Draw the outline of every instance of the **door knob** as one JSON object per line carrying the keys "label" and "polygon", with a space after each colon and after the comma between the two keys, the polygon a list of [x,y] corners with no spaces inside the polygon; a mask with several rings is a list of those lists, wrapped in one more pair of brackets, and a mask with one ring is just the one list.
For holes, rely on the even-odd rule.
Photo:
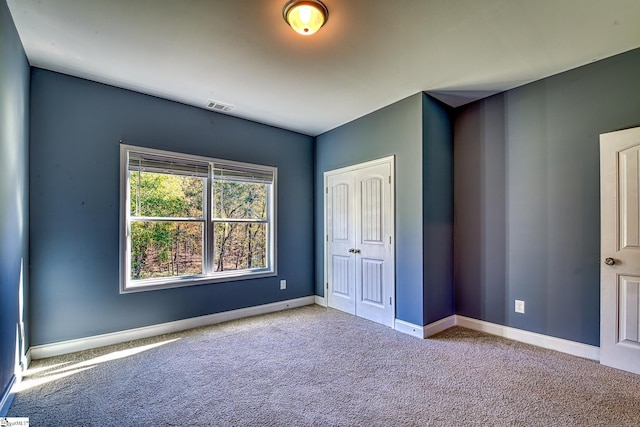
{"label": "door knob", "polygon": [[604,264],[611,266],[615,264],[615,259],[610,257],[606,257],[604,262],[606,263]]}
{"label": "door knob", "polygon": [[351,248],[347,251],[350,253],[355,253],[355,249]]}
{"label": "door knob", "polygon": [[353,252],[357,254],[361,252],[359,249],[354,249],[354,251]]}

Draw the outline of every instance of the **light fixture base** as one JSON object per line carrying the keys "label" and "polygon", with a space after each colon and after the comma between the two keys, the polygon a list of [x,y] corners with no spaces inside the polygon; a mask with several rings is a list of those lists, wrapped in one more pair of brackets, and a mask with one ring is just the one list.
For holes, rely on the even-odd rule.
{"label": "light fixture base", "polygon": [[316,32],[328,21],[329,13],[328,8],[319,0],[290,0],[283,6],[283,18],[293,30],[302,35],[310,35]]}

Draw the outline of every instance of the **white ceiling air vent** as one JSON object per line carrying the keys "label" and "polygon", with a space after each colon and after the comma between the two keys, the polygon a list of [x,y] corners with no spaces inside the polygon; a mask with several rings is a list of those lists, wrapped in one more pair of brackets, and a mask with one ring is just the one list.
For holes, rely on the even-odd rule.
{"label": "white ceiling air vent", "polygon": [[208,109],[215,111],[222,112],[229,112],[235,107],[232,105],[223,103],[218,101],[210,100],[209,100],[206,105]]}

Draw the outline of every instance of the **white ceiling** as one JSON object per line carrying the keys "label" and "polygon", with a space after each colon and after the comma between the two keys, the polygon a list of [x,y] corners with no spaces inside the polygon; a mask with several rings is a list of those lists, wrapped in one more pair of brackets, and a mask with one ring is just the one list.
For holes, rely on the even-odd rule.
{"label": "white ceiling", "polygon": [[427,91],[455,106],[604,58],[640,47],[640,0],[324,0],[330,12],[328,23],[314,36],[299,36],[282,20],[282,0],[7,0],[31,65],[145,93],[203,108],[210,99],[234,105],[231,115],[315,136],[420,91]]}

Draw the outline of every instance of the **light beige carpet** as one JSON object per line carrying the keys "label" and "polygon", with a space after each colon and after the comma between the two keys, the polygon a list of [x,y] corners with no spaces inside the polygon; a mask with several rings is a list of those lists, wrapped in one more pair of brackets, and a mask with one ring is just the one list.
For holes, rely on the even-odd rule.
{"label": "light beige carpet", "polygon": [[457,327],[422,341],[377,324],[320,306],[311,306],[100,349],[34,362],[7,415],[29,417],[32,426],[429,426],[640,426],[640,376],[605,367],[598,363]]}

